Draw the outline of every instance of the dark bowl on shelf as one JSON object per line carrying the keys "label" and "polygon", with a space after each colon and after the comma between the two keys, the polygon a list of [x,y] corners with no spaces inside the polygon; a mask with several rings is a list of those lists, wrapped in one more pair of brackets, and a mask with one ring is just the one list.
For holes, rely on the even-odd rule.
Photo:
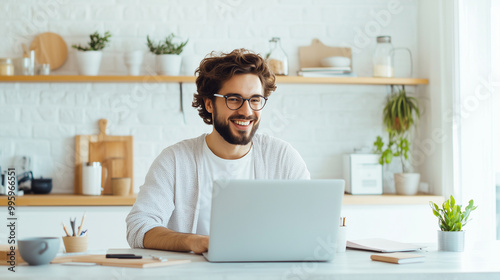
{"label": "dark bowl on shelf", "polygon": [[31,185],[31,191],[36,194],[47,194],[51,192],[52,188],[52,179],[50,178],[41,178],[37,179],[33,179]]}

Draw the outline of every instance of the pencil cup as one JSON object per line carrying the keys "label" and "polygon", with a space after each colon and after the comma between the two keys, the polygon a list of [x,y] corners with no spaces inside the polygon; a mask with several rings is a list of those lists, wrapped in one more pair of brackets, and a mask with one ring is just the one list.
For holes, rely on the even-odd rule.
{"label": "pencil cup", "polygon": [[88,236],[86,235],[84,236],[79,237],[73,236],[66,236],[62,237],[65,248],[67,253],[78,252],[85,252],[87,251],[88,243]]}
{"label": "pencil cup", "polygon": [[112,187],[113,195],[124,196],[129,195],[130,191],[131,183],[131,178],[125,177],[121,178],[111,178],[111,183]]}
{"label": "pencil cup", "polygon": [[344,226],[340,226],[338,231],[337,240],[337,253],[342,253],[346,251],[346,244],[347,240],[346,235],[347,228]]}

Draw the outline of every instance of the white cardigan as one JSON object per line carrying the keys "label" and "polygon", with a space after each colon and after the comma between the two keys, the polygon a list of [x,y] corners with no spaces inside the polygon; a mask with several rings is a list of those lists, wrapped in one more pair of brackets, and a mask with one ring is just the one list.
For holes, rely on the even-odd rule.
{"label": "white cardigan", "polygon": [[[202,161],[203,143],[206,133],[196,138],[185,140],[164,149],[152,164],[138,195],[136,202],[126,219],[127,225],[127,241],[132,248],[144,248],[143,241],[145,233],[154,227],[162,226],[178,232],[195,233],[198,222],[199,210],[199,184],[198,171]],[[297,151],[288,143],[270,136],[259,134],[255,134],[252,140],[255,166],[255,179],[311,179],[305,163]]]}

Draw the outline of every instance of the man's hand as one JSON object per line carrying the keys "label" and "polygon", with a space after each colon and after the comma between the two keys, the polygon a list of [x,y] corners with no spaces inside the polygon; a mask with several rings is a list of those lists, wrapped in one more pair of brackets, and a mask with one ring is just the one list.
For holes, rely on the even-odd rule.
{"label": "man's hand", "polygon": [[147,232],[144,237],[143,243],[145,248],[152,249],[156,249],[172,251],[192,251],[197,254],[200,254],[204,252],[208,251],[209,236],[186,233],[181,233],[173,231],[164,227],[155,227]]}
{"label": "man's hand", "polygon": [[193,252],[197,254],[201,254],[208,251],[209,239],[209,237],[208,236],[200,235],[192,235],[191,238],[190,243],[190,247]]}

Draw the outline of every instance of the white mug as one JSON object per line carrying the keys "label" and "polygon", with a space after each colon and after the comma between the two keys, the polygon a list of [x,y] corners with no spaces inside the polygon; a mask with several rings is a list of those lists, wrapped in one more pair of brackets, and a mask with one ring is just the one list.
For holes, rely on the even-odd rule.
{"label": "white mug", "polygon": [[[100,162],[87,162],[82,164],[82,194],[87,195],[101,195],[102,189],[102,167]],[[106,174],[105,178],[107,178],[107,170],[106,169]]]}

